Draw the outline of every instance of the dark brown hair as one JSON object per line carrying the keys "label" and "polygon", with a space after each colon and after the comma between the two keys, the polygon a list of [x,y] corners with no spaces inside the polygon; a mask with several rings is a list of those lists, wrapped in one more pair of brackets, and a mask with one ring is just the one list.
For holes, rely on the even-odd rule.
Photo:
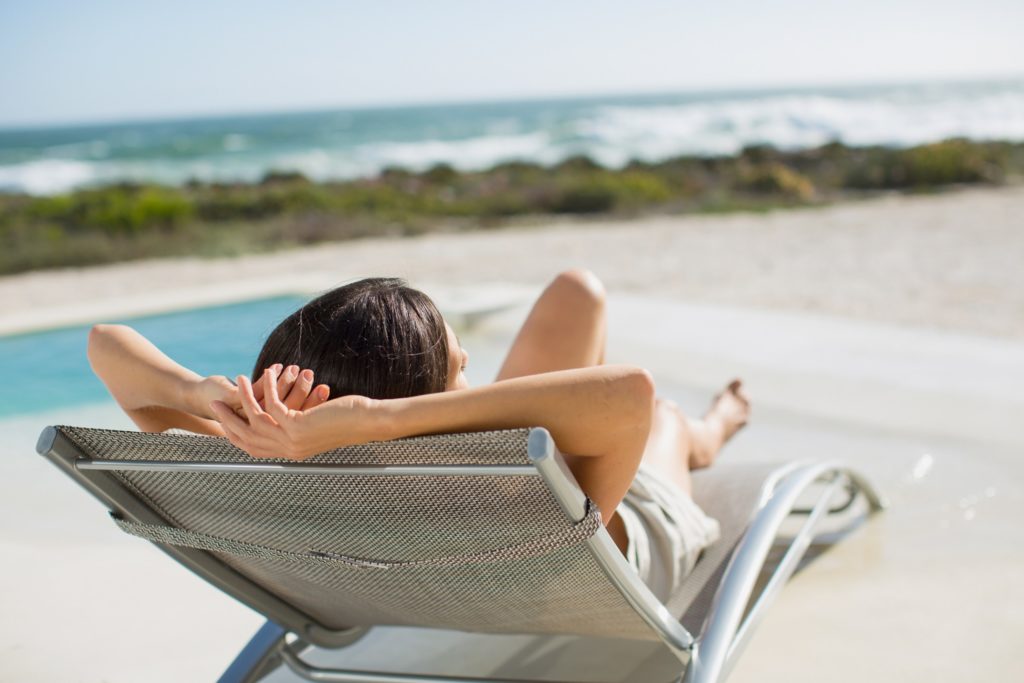
{"label": "dark brown hair", "polygon": [[378,399],[398,398],[444,391],[447,384],[449,365],[447,332],[443,318],[430,298],[397,278],[369,278],[339,287],[309,302],[278,325],[266,340],[253,369],[253,380],[258,379],[266,368],[276,363],[314,370],[316,384],[327,384],[331,398],[353,394]]}

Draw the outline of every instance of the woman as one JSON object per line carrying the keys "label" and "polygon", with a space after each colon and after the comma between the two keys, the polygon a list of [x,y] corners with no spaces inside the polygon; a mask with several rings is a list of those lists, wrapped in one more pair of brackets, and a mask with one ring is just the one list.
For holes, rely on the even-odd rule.
{"label": "woman", "polygon": [[648,371],[632,366],[604,365],[605,313],[603,288],[593,273],[578,270],[561,273],[542,293],[516,338],[494,384],[470,389],[463,374],[469,357],[428,296],[394,279],[367,279],[338,288],[301,307],[273,330],[257,360],[252,379],[239,375],[236,386],[220,375],[204,378],[175,363],[129,327],[100,325],[91,330],[89,360],[118,403],[144,432],[175,428],[226,437],[254,457],[282,457],[299,460],[337,447],[424,434],[542,426],[550,431],[582,489],[604,514],[606,529],[643,579],[662,600],[678,587],[704,547],[717,538],[718,527],[692,502],[690,470],[711,465],[725,442],[746,422],[750,407],[738,380],[725,387],[702,419],[690,418],[671,402],[658,399]]}

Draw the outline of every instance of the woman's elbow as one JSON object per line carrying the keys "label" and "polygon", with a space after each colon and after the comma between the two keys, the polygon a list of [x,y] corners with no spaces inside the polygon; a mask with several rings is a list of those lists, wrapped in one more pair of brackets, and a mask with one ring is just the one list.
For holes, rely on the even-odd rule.
{"label": "woman's elbow", "polygon": [[621,390],[633,422],[637,424],[645,424],[649,426],[653,418],[656,393],[656,388],[654,380],[650,372],[644,368],[636,367],[626,367],[623,374]]}
{"label": "woman's elbow", "polygon": [[636,390],[638,394],[638,400],[646,404],[649,410],[653,411],[656,395],[656,386],[653,377],[649,371],[643,368],[638,368],[635,370],[636,376]]}
{"label": "woman's elbow", "polygon": [[119,332],[125,326],[109,324],[96,324],[90,330],[87,343],[87,357],[94,371],[98,371],[99,367],[103,365],[103,360],[109,353]]}

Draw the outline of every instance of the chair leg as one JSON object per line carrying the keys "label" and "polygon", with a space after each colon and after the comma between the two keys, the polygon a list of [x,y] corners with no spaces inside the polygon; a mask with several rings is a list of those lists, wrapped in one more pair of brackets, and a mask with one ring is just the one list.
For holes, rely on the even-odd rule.
{"label": "chair leg", "polygon": [[[831,512],[847,506],[831,508],[831,501],[846,482],[866,497],[872,513],[884,509],[886,502],[865,479],[849,469],[830,463],[817,463],[793,468],[779,481],[771,496],[756,515],[729,562],[712,604],[709,618],[684,677],[685,683],[719,683],[725,680],[743,647],[771,600],[792,574],[812,539],[819,520]],[[827,482],[826,488],[812,507],[805,510],[796,509],[796,514],[805,514],[807,519],[770,579],[752,605],[750,601],[758,576],[783,520],[794,513],[795,503],[802,493],[818,480]]]}
{"label": "chair leg", "polygon": [[218,680],[218,683],[255,683],[267,675],[282,664],[278,647],[288,633],[284,628],[268,619],[244,647]]}

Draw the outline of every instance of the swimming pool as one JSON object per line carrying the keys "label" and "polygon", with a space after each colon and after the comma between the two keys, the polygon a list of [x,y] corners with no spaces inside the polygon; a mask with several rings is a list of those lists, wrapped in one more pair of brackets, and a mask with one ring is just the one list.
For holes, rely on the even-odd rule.
{"label": "swimming pool", "polygon": [[[202,374],[223,374],[230,377],[249,372],[266,336],[281,320],[305,301],[299,296],[286,296],[110,322],[126,322],[143,334],[176,361]],[[108,401],[110,397],[102,383],[92,373],[86,357],[86,347],[90,325],[0,338],[0,375],[5,379],[0,386],[0,418],[15,415]]]}
{"label": "swimming pool", "polygon": [[[279,322],[307,300],[300,296],[282,296],[238,303],[114,321],[131,325],[177,362],[203,375],[222,374],[232,378],[238,374],[248,374],[266,337]],[[61,414],[60,409],[110,402],[111,397],[89,366],[86,354],[89,324],[34,333],[0,337],[0,375],[4,380],[0,387],[0,418],[44,412]],[[462,329],[459,336],[473,358],[466,373],[471,384],[491,382],[509,341],[503,337],[468,333]]]}

